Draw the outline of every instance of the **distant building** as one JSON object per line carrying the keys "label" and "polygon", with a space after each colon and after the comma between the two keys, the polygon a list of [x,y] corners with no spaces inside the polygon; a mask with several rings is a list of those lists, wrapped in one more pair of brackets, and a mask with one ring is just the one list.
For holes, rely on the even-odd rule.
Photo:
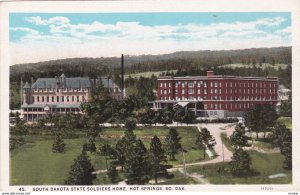
{"label": "distant building", "polygon": [[164,108],[169,105],[174,106],[179,105],[193,111],[197,116],[206,117],[217,117],[219,118],[237,116],[242,116],[245,112],[250,110],[254,106],[258,104],[267,104],[272,106],[275,108],[278,101],[278,77],[248,77],[228,76],[214,75],[214,71],[207,71],[207,76],[194,76],[178,77],[166,76],[158,78],[157,101],[150,102],[153,110],[158,110]]}
{"label": "distant building", "polygon": [[34,121],[45,117],[49,113],[83,113],[80,109],[80,104],[90,100],[90,94],[93,86],[97,85],[97,83],[101,82],[104,88],[107,88],[111,96],[119,101],[121,96],[121,91],[113,82],[111,79],[103,79],[103,78],[92,81],[89,77],[77,77],[67,78],[63,73],[60,77],[50,78],[39,78],[31,86],[27,81],[23,87],[23,95],[21,109],[21,114],[25,120],[30,121]]}

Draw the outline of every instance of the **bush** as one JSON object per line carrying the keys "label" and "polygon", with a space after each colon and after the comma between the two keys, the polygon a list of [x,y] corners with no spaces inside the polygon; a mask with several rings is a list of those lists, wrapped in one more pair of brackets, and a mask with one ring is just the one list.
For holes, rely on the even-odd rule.
{"label": "bush", "polygon": [[198,119],[197,118],[196,123],[234,123],[240,121],[236,118],[212,118],[214,119],[210,118],[204,119],[204,118],[202,119]]}

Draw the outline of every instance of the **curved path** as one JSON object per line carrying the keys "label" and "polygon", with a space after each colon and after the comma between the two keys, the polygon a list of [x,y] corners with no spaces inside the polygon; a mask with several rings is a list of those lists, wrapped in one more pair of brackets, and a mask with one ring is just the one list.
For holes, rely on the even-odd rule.
{"label": "curved path", "polygon": [[[203,127],[207,128],[216,140],[216,144],[214,147],[215,152],[218,156],[216,158],[209,160],[201,162],[191,163],[187,163],[185,164],[186,167],[190,166],[199,165],[213,164],[214,163],[227,162],[231,161],[232,153],[231,151],[226,148],[221,139],[221,133],[223,132],[228,134],[226,135],[231,135],[234,130],[234,127],[232,123],[224,123],[226,124],[221,123],[215,124],[217,123],[205,123],[207,124],[200,123],[202,124],[181,125],[184,126],[196,126],[200,132],[200,128]],[[188,176],[193,178],[200,183],[208,183],[204,178],[203,180],[203,176],[199,175],[191,174],[187,173],[187,177]],[[183,168],[184,166],[185,165],[181,164],[179,165],[174,165],[173,168],[168,169],[170,172],[179,170],[177,171],[183,172]],[[94,174],[105,173],[107,172],[106,168],[105,170],[100,170],[93,172]],[[178,126],[177,123],[175,123],[166,126],[170,126],[174,127]],[[105,126],[112,126],[109,124],[102,124]],[[163,126],[165,125],[159,124],[156,126]],[[118,170],[122,167],[117,167]],[[139,124],[138,124],[137,126],[143,126]]]}

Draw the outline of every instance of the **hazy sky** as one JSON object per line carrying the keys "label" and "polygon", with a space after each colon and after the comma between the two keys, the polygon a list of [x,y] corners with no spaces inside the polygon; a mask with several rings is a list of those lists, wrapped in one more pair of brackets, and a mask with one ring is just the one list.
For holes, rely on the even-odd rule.
{"label": "hazy sky", "polygon": [[82,13],[76,14],[54,13],[10,13],[10,43],[12,64],[43,61],[63,58],[80,57],[99,57],[127,55],[154,54],[170,53],[175,51],[237,49],[265,47],[291,46],[291,18],[290,13],[275,12],[261,13],[207,13],[199,13]]}

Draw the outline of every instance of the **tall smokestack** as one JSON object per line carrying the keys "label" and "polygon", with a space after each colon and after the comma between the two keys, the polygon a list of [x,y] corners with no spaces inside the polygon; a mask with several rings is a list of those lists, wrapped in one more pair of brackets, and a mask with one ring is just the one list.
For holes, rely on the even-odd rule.
{"label": "tall smokestack", "polygon": [[122,53],[121,58],[121,87],[122,95],[122,99],[124,99],[124,57]]}

